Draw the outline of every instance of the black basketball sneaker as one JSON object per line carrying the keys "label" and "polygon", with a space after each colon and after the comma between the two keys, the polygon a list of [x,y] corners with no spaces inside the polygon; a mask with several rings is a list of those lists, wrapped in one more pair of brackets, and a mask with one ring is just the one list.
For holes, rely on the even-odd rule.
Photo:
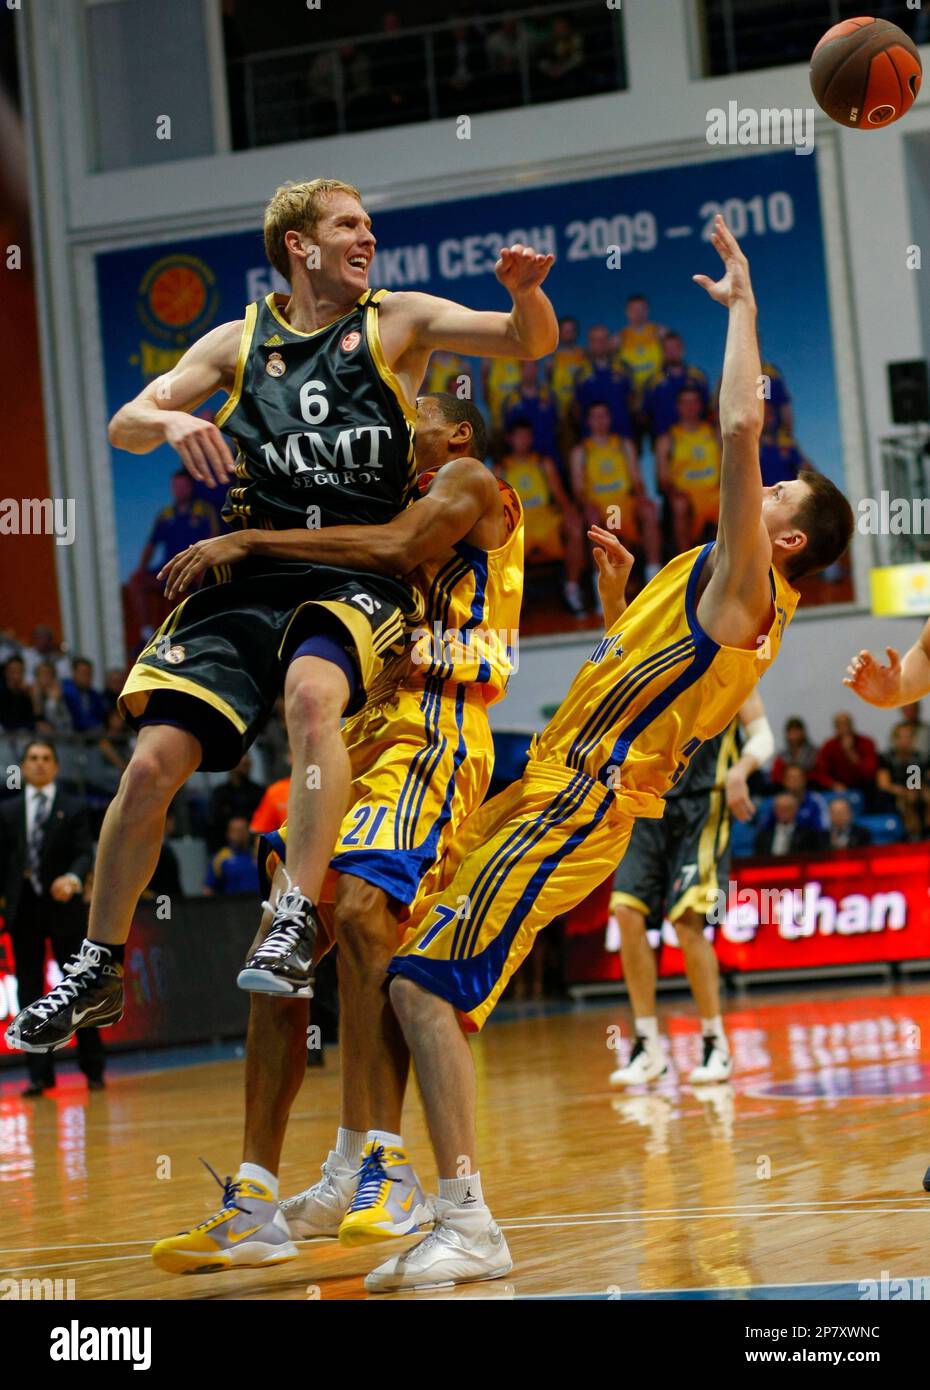
{"label": "black basketball sneaker", "polygon": [[54,1051],[66,1045],[78,1029],[84,1027],[105,1027],[119,1022],[123,1011],[123,969],[105,948],[85,940],[78,954],[64,965],[64,979],[53,990],[21,1011],[6,1029],[6,1043],[12,1049],[35,1053]]}
{"label": "black basketball sneaker", "polygon": [[301,894],[296,885],[279,894],[274,907],[274,916],[268,934],[247,961],[237,980],[239,987],[247,991],[293,997],[312,998],[314,981],[313,952],[320,921],[313,903]]}

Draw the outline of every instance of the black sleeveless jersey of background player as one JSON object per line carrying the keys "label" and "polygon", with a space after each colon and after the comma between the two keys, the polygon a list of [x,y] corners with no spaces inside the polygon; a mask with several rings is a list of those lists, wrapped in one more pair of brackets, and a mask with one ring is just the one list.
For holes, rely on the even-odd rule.
{"label": "black sleeveless jersey of background player", "polygon": [[291,329],[281,311],[288,296],[272,293],[246,309],[233,390],[215,421],[238,444],[237,481],[230,489],[222,514],[233,525],[270,528],[387,523],[413,498],[415,486],[413,439],[415,413],[404,405],[399,383],[384,359],[378,328],[378,304],[388,291],[366,291],[351,310],[334,322],[308,334]]}
{"label": "black sleeveless jersey of background player", "polygon": [[722,787],[728,770],[738,759],[738,719],[734,719],[727,728],[715,736],[704,741],[690,760],[678,781],[673,784],[665,794],[666,800],[687,795],[695,796],[706,795],[716,787]]}

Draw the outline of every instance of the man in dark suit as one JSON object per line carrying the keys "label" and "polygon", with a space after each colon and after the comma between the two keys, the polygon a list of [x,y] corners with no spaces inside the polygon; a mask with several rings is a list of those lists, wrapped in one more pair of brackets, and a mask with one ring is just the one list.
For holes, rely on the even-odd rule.
{"label": "man in dark suit", "polygon": [[[20,762],[25,787],[22,794],[0,805],[0,895],[5,899],[4,918],[11,937],[20,999],[40,999],[45,993],[44,964],[47,939],[67,981],[70,969],[65,963],[81,950],[87,911],[82,897],[84,881],[92,863],[92,842],[83,803],[56,786],[59,765],[53,744],[38,738],[27,745]],[[79,1064],[93,1090],[103,1087],[104,1053],[98,1028],[82,1028],[77,1035]],[[26,1052],[30,1082],[24,1094],[35,1097],[54,1085],[54,1053]]]}
{"label": "man in dark suit", "polygon": [[855,823],[851,804],[844,797],[835,797],[829,804],[828,810],[829,818],[829,827],[823,838],[823,848],[834,849],[857,848],[871,843],[871,834],[867,828]]}
{"label": "man in dark suit", "polygon": [[761,856],[780,857],[819,850],[821,843],[821,834],[815,828],[796,824],[799,806],[797,795],[787,792],[781,792],[775,798],[773,804],[774,821],[770,827],[759,831],[755,841],[755,853]]}

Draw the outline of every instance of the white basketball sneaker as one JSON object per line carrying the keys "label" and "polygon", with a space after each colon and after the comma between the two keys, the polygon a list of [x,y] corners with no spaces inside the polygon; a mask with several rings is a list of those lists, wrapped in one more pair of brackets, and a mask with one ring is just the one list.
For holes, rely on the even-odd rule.
{"label": "white basketball sneaker", "polygon": [[368,1292],[382,1293],[405,1289],[428,1289],[503,1277],[512,1270],[512,1259],[503,1234],[486,1206],[466,1210],[441,1198],[432,1198],[436,1222],[433,1230],[419,1243],[376,1268],[364,1280]]}
{"label": "white basketball sneaker", "polygon": [[648,1083],[659,1078],[667,1072],[667,1064],[664,1050],[661,1040],[637,1035],[628,1063],[612,1072],[609,1078],[609,1083],[617,1085],[636,1085]]}
{"label": "white basketball sneaker", "polygon": [[715,1035],[706,1035],[703,1039],[703,1062],[691,1072],[689,1078],[691,1085],[713,1084],[728,1081],[732,1076],[733,1062],[726,1042]]}
{"label": "white basketball sneaker", "polygon": [[321,1169],[322,1179],[309,1188],[281,1202],[280,1209],[287,1223],[292,1239],[307,1239],[317,1237],[337,1238],[341,1222],[352,1201],[358,1181],[358,1169],[353,1167],[335,1151],[330,1151]]}

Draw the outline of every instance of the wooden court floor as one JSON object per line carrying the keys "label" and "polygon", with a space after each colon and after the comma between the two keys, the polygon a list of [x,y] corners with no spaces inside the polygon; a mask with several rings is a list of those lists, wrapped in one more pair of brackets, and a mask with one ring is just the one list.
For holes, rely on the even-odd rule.
{"label": "wooden court floor", "polygon": [[[620,1093],[606,1084],[616,1056],[608,1049],[612,1026],[627,1027],[625,1008],[611,1004],[525,1014],[490,1026],[473,1044],[479,1073],[481,1168],[485,1192],[512,1248],[515,1270],[505,1281],[407,1297],[622,1296],[639,1292],[819,1284],[930,1276],[930,1198],[920,1183],[930,1159],[930,986],[925,979],[900,986],[826,986],[747,995],[729,1008],[727,1020],[737,1068],[733,1083],[696,1093],[685,1078],[699,1057],[698,1020],[684,998],[661,1005],[672,1060],[668,1076],[647,1090]],[[303,1243],[299,1260],[275,1269],[179,1278],[157,1271],[147,1257],[154,1240],[200,1221],[218,1207],[219,1191],[197,1159],[202,1153],[222,1175],[235,1171],[240,1137],[241,1058],[171,1066],[153,1052],[146,1072],[128,1073],[115,1063],[106,1092],[88,1095],[79,1076],[69,1075],[39,1103],[20,1099],[21,1078],[0,1080],[0,1277],[73,1280],[78,1299],[364,1299],[363,1275],[389,1253],[386,1246],[346,1252],[332,1242]],[[325,1069],[308,1071],[285,1151],[281,1192],[290,1193],[314,1178],[336,1131],[338,1095],[337,1060],[330,1048]],[[418,1101],[410,1102],[404,1135],[428,1187],[435,1177]]]}

